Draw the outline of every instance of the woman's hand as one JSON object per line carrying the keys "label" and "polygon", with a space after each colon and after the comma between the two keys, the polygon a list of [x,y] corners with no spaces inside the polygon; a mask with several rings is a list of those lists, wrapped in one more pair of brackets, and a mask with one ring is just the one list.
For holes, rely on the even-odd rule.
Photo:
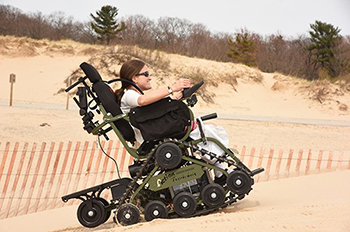
{"label": "woman's hand", "polygon": [[[142,106],[150,104],[159,100],[169,95],[169,91],[167,87],[162,88],[154,90],[147,91],[145,94],[138,97],[137,102],[138,106]],[[175,97],[182,97],[182,93],[181,92],[184,88],[188,88],[192,87],[191,83],[189,79],[180,79],[174,83],[171,87],[172,90],[174,95],[176,95]],[[180,92],[180,95],[177,95],[177,93]]]}
{"label": "woman's hand", "polygon": [[180,92],[175,92],[172,97],[172,99],[178,100],[182,98],[183,95],[182,92],[178,91]]}
{"label": "woman's hand", "polygon": [[179,80],[175,82],[176,83],[171,86],[172,91],[175,92],[181,91],[186,88],[191,88],[192,86],[191,81],[188,79],[180,78]]}

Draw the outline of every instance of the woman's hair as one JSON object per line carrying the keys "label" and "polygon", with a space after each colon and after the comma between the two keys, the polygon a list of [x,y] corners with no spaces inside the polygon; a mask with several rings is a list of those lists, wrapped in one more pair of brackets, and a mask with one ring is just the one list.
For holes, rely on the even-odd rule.
{"label": "woman's hair", "polygon": [[[131,81],[134,76],[139,73],[146,64],[142,61],[138,60],[128,60],[130,61],[126,61],[122,66],[120,70],[120,77],[121,79],[125,79]],[[125,82],[122,81],[122,85],[121,88],[116,90],[115,93],[116,94],[118,103],[120,104],[121,99],[124,93],[124,90],[131,86],[129,83]]]}

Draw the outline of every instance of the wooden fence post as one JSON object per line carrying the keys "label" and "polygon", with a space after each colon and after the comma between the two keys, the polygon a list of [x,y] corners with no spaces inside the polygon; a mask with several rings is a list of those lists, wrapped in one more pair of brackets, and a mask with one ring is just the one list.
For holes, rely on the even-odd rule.
{"label": "wooden fence post", "polygon": [[279,179],[280,166],[281,164],[283,154],[283,150],[281,149],[280,149],[278,158],[276,166],[275,175],[276,179]]}
{"label": "wooden fence post", "polygon": [[120,173],[123,178],[124,174],[123,176],[124,169],[124,165],[126,157],[126,151],[124,148],[122,151],[122,154],[120,166]]}
{"label": "wooden fence post", "polygon": [[316,167],[316,173],[319,173],[320,171],[321,164],[323,153],[322,149],[321,151],[320,149],[317,162]]}
{"label": "wooden fence post", "polygon": [[336,170],[342,170],[343,155],[343,152],[341,152],[338,159],[338,164]]}
{"label": "wooden fence post", "polygon": [[333,154],[330,150],[327,164],[327,170],[328,172],[331,171],[332,165]]}
{"label": "wooden fence post", "polygon": [[285,175],[286,178],[288,178],[290,173],[290,168],[292,160],[293,154],[293,149],[290,149],[288,159],[286,166]]}
{"label": "wooden fence post", "polygon": [[274,149],[270,148],[269,156],[267,165],[266,170],[266,174],[265,172],[266,176],[266,181],[270,180],[269,179],[270,172],[272,160],[273,159]]}
{"label": "wooden fence post", "polygon": [[246,150],[246,146],[243,146],[242,149],[240,159],[243,163],[244,161],[244,159]]}
{"label": "wooden fence post", "polygon": [[251,168],[252,168],[254,157],[255,152],[255,148],[254,146],[251,150],[249,161],[248,167]]}
{"label": "wooden fence post", "polygon": [[309,173],[311,161],[311,157],[312,153],[311,154],[311,149],[309,149],[309,151],[307,161],[305,172],[305,175],[308,175]]}
{"label": "wooden fence post", "polygon": [[0,181],[1,181],[3,174],[3,173],[5,166],[9,150],[10,146],[10,144],[11,143],[7,142],[5,147],[4,154],[2,156],[2,160],[0,168]]}
{"label": "wooden fence post", "polygon": [[301,149],[300,148],[298,158],[295,171],[296,171],[296,176],[299,176],[301,163],[303,154],[303,150]]}
{"label": "wooden fence post", "polygon": [[[264,148],[260,148],[260,153],[258,162],[257,167],[261,167],[262,165],[263,158],[264,154]],[[260,175],[259,175],[256,177],[256,181],[259,182],[260,179]]]}
{"label": "wooden fence post", "polygon": [[16,81],[16,75],[14,74],[10,74],[10,80],[9,78],[10,86],[11,86],[10,89],[10,99],[9,106],[12,106],[13,100],[13,85]]}

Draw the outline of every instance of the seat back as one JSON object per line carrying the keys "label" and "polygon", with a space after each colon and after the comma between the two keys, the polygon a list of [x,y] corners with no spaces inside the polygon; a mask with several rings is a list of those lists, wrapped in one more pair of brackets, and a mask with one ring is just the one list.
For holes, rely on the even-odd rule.
{"label": "seat back", "polygon": [[[117,102],[117,98],[115,94],[108,84],[105,83],[96,69],[91,65],[85,62],[83,62],[80,67],[93,85],[92,86],[92,90],[96,93],[97,97],[96,101],[99,105],[101,103],[104,108],[107,112],[112,114],[112,116],[116,116],[122,114],[123,114],[118,103]],[[130,125],[129,122],[124,119],[121,119],[114,122],[114,123],[117,128],[121,133],[123,135],[124,139],[130,142],[135,142],[135,135],[134,131]]]}

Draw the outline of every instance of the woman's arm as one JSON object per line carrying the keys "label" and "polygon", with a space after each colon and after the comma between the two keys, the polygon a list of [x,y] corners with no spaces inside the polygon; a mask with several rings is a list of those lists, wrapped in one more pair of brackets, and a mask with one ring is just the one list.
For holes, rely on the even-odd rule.
{"label": "woman's arm", "polygon": [[[152,103],[162,99],[163,98],[169,95],[169,92],[168,87],[164,87],[164,88],[157,89],[155,90],[151,90],[147,92],[143,95],[139,96],[137,100],[139,106],[144,106]],[[190,88],[191,86],[190,80],[186,79],[181,79],[171,86],[170,87],[173,92],[176,92],[181,91],[185,88]]]}

